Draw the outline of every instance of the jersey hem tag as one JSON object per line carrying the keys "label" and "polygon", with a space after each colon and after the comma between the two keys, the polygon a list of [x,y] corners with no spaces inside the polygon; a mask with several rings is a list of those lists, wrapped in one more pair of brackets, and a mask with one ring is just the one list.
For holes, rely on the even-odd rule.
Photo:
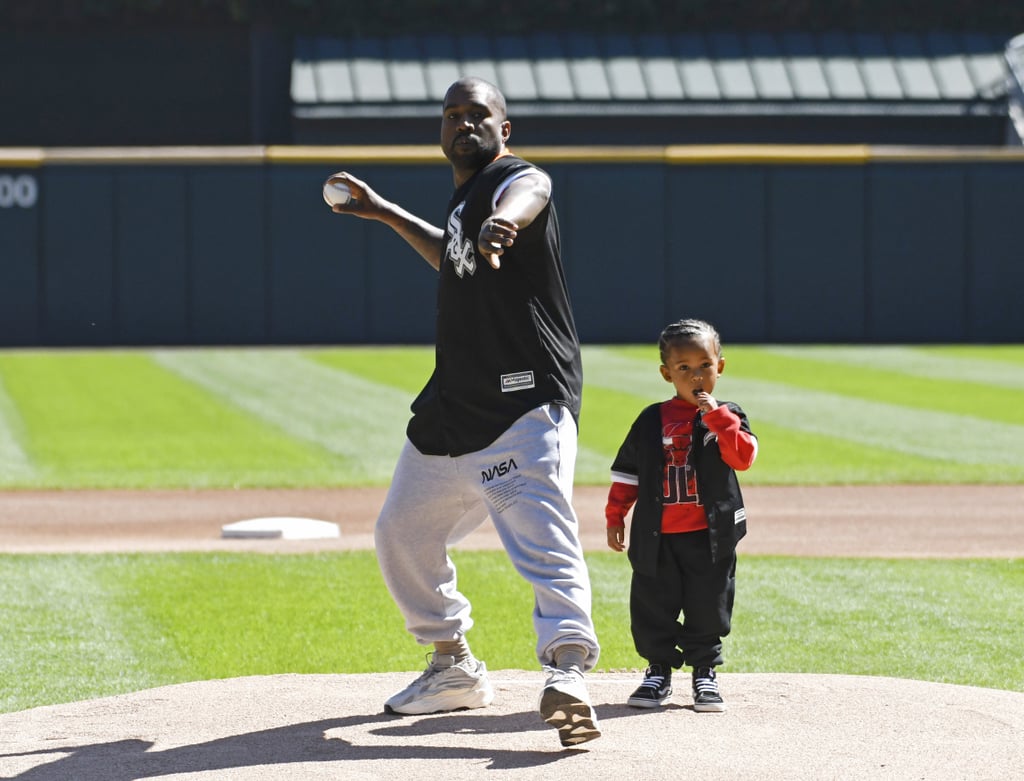
{"label": "jersey hem tag", "polygon": [[500,382],[502,392],[510,392],[527,389],[531,389],[535,387],[534,375],[532,371],[525,371],[514,373],[501,375]]}

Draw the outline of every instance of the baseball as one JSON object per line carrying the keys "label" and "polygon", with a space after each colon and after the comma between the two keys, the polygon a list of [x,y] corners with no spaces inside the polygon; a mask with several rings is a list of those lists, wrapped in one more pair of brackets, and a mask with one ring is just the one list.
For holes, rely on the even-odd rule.
{"label": "baseball", "polygon": [[331,182],[329,181],[324,184],[323,191],[324,200],[330,206],[347,204],[351,199],[351,192],[349,186],[341,182]]}

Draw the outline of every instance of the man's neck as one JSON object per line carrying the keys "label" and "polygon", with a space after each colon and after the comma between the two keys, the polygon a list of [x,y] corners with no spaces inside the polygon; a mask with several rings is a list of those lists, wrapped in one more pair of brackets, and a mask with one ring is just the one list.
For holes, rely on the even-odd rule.
{"label": "man's neck", "polygon": [[456,188],[460,187],[477,173],[489,164],[502,157],[511,155],[512,153],[509,149],[505,148],[495,156],[492,160],[477,168],[469,169],[464,169],[453,167],[453,175]]}

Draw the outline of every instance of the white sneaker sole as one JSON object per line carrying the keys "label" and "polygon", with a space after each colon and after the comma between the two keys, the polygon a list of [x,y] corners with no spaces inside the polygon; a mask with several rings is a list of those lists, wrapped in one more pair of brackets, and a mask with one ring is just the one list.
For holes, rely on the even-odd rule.
{"label": "white sneaker sole", "polygon": [[402,715],[422,715],[441,712],[481,708],[490,705],[494,698],[494,692],[488,681],[484,680],[474,689],[453,689],[449,691],[439,691],[429,696],[405,702],[395,702],[396,698],[389,699],[385,704],[384,709],[386,713]]}
{"label": "white sneaker sole", "polygon": [[699,704],[695,703],[693,707],[696,712],[723,712],[727,709],[724,703],[705,703]]}
{"label": "white sneaker sole", "polygon": [[672,697],[671,693],[660,699],[652,699],[630,698],[626,701],[628,706],[636,708],[644,708],[651,709],[660,707],[671,701]]}
{"label": "white sneaker sole", "polygon": [[553,687],[546,687],[543,692],[540,703],[540,713],[543,720],[558,730],[560,741],[563,746],[572,747],[595,739],[601,736],[594,710],[590,704],[578,697]]}

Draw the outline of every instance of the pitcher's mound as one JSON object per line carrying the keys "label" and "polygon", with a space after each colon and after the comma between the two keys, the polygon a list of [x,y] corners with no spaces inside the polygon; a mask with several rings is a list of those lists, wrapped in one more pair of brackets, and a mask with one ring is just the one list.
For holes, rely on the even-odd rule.
{"label": "pitcher's mound", "polygon": [[[362,675],[280,675],[180,684],[114,697],[0,715],[0,777],[38,781],[123,781],[158,777],[186,781],[318,781],[322,779],[528,779],[577,778],[585,780],[692,777],[704,781],[746,779],[865,779],[1000,779],[1018,777],[1024,764],[1024,693],[887,678],[817,675],[720,674],[720,683],[729,708],[724,714],[694,713],[688,691],[677,691],[675,703],[654,711],[632,710],[623,702],[639,681],[639,674],[593,674],[587,679],[604,735],[576,749],[562,749],[555,730],[541,722],[536,708],[542,673],[504,670],[490,672],[497,699],[488,709],[403,718],[382,714],[382,701],[409,682],[417,673]],[[685,689],[689,677],[682,673],[678,683]]]}

